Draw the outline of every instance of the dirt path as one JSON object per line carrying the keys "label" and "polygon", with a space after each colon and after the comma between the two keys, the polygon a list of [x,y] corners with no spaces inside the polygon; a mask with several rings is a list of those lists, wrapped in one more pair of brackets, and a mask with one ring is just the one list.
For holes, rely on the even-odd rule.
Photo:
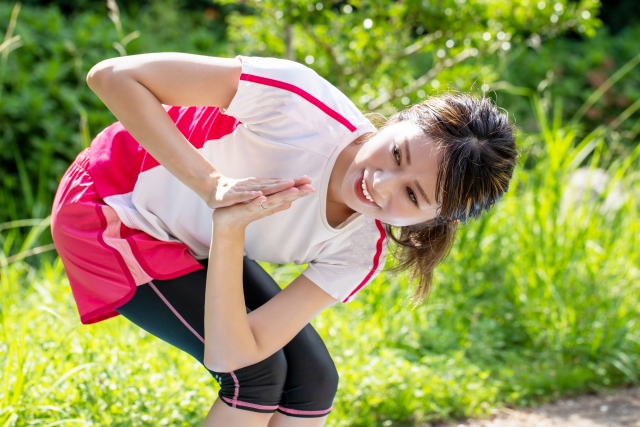
{"label": "dirt path", "polygon": [[609,394],[597,396],[584,396],[563,400],[532,409],[514,410],[504,410],[487,420],[472,420],[450,424],[440,427],[640,427],[640,387],[617,390]]}

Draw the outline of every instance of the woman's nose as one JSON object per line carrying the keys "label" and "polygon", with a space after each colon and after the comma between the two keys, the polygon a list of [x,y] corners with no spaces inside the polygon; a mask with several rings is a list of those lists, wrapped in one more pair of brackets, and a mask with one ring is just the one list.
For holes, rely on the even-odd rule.
{"label": "woman's nose", "polygon": [[393,184],[396,177],[394,173],[381,171],[376,171],[373,176],[373,182],[372,184],[375,192],[380,196],[385,199],[391,196],[393,192]]}

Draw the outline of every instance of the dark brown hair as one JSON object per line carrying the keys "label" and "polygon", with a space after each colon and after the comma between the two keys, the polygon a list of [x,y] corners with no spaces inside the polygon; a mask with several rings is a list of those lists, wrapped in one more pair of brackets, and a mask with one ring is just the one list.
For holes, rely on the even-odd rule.
{"label": "dark brown hair", "polygon": [[515,143],[514,128],[505,113],[500,111],[490,99],[485,97],[479,99],[463,94],[446,94],[441,96],[432,97],[395,114],[388,119],[382,128],[404,121],[414,122],[440,149],[441,154],[436,183],[436,201],[440,205],[437,217],[424,223],[410,226],[397,227],[385,224],[387,235],[396,243],[393,254],[398,262],[392,271],[411,269],[411,279],[418,278],[418,286],[412,298],[415,306],[425,300],[429,293],[435,267],[447,257],[453,243],[458,224],[476,218],[500,199],[507,190],[516,163],[517,153]]}

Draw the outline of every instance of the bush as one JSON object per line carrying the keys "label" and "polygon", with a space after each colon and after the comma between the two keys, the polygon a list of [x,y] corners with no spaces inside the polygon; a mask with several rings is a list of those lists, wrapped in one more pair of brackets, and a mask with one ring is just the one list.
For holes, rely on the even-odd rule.
{"label": "bush", "polygon": [[[508,61],[510,50],[532,38],[553,38],[570,30],[591,36],[600,22],[595,18],[600,4],[598,0],[560,1],[444,0],[436,2],[413,0],[400,2],[388,0],[369,1],[353,0],[346,2],[320,1],[254,0],[246,3],[254,7],[253,13],[234,13],[230,16],[228,38],[230,46],[236,51],[248,54],[284,57],[308,64],[334,84],[362,108],[388,114],[403,106],[418,102],[432,92],[444,89],[484,92],[483,84],[489,84],[500,77],[487,58],[500,57]],[[235,3],[228,0],[220,3]]]}
{"label": "bush", "polygon": [[[563,118],[568,121],[574,115],[593,93],[626,63],[638,57],[640,53],[637,42],[640,38],[640,26],[626,28],[612,37],[605,28],[599,30],[595,37],[582,40],[563,38],[547,40],[535,49],[528,46],[517,46],[508,62],[501,63],[496,61],[494,65],[502,81],[518,87],[518,94],[509,94],[510,87],[497,93],[500,103],[516,117],[520,118],[519,124],[525,131],[537,131],[537,122],[531,114],[528,102],[519,94],[523,88],[540,94],[545,98],[552,96],[562,99],[564,104]],[[640,97],[640,66],[636,65],[627,73],[592,106],[586,110],[582,123],[585,132],[590,132],[602,123],[609,125],[615,122],[617,117],[630,107],[631,118],[616,126],[617,137],[628,146],[637,144],[637,136],[640,129],[640,116],[635,112],[640,108],[640,104],[634,104]],[[503,83],[497,82],[492,88],[503,88]],[[627,149],[618,154],[626,154]]]}
{"label": "bush", "polygon": [[78,152],[89,144],[94,135],[116,119],[87,86],[85,80],[89,69],[101,60],[119,55],[161,51],[179,51],[211,55],[221,54],[224,26],[199,12],[179,12],[170,1],[163,0],[152,3],[135,21],[114,12],[112,21],[105,13],[85,12],[65,18],[57,7],[16,7],[0,2],[0,29],[5,32],[11,21],[12,11],[18,11],[13,34],[19,36],[16,49],[11,52],[3,63],[6,69],[3,75],[0,71],[0,127],[3,131],[0,149],[0,222],[30,218],[41,218],[49,215],[53,198],[60,178]]}

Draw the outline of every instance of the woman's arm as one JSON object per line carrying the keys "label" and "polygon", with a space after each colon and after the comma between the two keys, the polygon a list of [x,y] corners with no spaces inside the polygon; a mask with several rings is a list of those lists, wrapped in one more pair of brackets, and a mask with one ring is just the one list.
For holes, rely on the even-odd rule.
{"label": "woman's arm", "polygon": [[232,180],[221,175],[210,162],[193,147],[177,128],[162,105],[227,107],[237,92],[242,67],[240,59],[220,58],[180,53],[153,53],[107,59],[95,65],[89,72],[86,79],[89,86],[135,139],[163,166],[178,179],[198,194],[212,208],[231,205],[255,198],[260,193],[269,194],[303,183],[288,180],[255,179],[249,180]]}
{"label": "woman's arm", "polygon": [[[242,264],[245,229],[249,222],[288,208],[294,200],[314,192],[308,184],[297,188],[291,188],[267,198],[261,197],[249,203],[216,210],[214,214],[214,222],[207,277],[205,309],[205,348],[204,363],[210,369],[217,372],[227,372],[259,362],[282,348],[318,313],[337,302],[336,300],[304,276],[299,276],[285,289],[259,308],[246,314],[242,280]],[[268,209],[263,211],[258,207],[260,203]]]}
{"label": "woman's arm", "polygon": [[87,82],[92,88],[94,83],[100,85],[107,80],[117,78],[131,78],[149,90],[160,103],[168,105],[176,105],[213,106],[223,108],[227,108],[237,91],[240,75],[242,71],[241,60],[237,58],[224,58],[173,52],[167,53],[151,53],[112,58],[100,62],[91,69],[87,76]]}

